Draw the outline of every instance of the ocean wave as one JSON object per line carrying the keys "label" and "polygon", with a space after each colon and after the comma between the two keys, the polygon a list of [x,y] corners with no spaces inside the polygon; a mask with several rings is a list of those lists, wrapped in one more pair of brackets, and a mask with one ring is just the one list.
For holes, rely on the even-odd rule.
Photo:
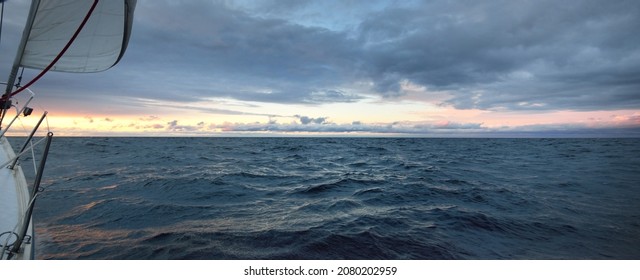
{"label": "ocean wave", "polygon": [[43,181],[44,192],[39,196],[34,215],[38,258],[55,259],[568,259],[640,259],[640,227],[637,203],[640,199],[640,160],[634,156],[640,149],[640,141],[632,139],[481,139],[255,138],[178,138],[61,138],[52,143],[51,164]]}

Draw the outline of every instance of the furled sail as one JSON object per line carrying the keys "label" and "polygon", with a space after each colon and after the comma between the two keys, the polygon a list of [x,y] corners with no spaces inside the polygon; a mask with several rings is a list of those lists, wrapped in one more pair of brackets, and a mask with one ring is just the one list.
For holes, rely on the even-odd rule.
{"label": "furled sail", "polygon": [[[49,70],[53,71],[72,72],[82,73],[103,71],[115,65],[123,55],[129,40],[136,0],[104,0],[98,1],[81,31],[64,54]],[[7,92],[11,90],[12,85],[19,67],[39,69],[45,69],[61,52],[81,25],[94,3],[90,0],[33,0],[30,12],[9,81]]]}

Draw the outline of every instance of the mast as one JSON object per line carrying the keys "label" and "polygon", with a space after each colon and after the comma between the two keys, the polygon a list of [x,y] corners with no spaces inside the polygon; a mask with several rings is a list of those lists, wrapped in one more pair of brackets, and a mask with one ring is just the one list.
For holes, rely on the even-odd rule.
{"label": "mast", "polygon": [[[12,92],[17,75],[24,52],[34,21],[37,10],[41,0],[32,0],[32,2],[25,27],[23,33],[21,40],[10,74],[7,81],[7,85],[4,94],[6,95]],[[5,108],[1,108],[4,110]]]}

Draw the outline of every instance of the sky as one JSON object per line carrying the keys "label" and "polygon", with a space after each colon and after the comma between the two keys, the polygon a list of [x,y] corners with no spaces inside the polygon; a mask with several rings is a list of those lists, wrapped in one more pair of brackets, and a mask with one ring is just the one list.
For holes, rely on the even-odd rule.
{"label": "sky", "polygon": [[[34,115],[49,111],[49,126],[57,135],[86,136],[393,136],[424,137],[640,137],[640,1],[513,1],[394,1],[390,0],[344,1],[265,0],[261,1],[138,0],[130,44],[121,62],[107,71],[93,74],[49,73],[30,89],[37,93]],[[7,77],[26,17],[29,1],[10,0],[5,3],[4,27],[0,44],[0,77]],[[38,71],[26,70],[25,80],[36,75]],[[22,120],[27,124],[37,121],[36,116]]]}

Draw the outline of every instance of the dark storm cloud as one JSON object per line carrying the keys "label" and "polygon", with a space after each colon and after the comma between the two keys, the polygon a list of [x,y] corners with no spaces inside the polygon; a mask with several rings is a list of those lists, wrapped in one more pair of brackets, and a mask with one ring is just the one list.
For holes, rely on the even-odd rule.
{"label": "dark storm cloud", "polygon": [[614,3],[598,1],[484,1],[456,2],[433,1],[413,8],[388,9],[372,15],[362,22],[359,30],[369,65],[368,71],[380,93],[390,96],[399,95],[400,81],[404,79],[432,88],[453,90],[454,97],[447,102],[459,108],[507,109],[532,109],[525,104],[539,104],[538,109],[588,109],[637,108],[640,104],[640,38],[636,35],[640,20],[640,4],[635,1],[618,1]]}
{"label": "dark storm cloud", "polygon": [[358,99],[357,95],[344,93],[338,88],[353,77],[352,66],[356,63],[358,53],[343,35],[321,28],[305,27],[279,19],[267,19],[254,17],[242,11],[233,9],[221,2],[206,2],[188,1],[177,4],[170,4],[154,1],[140,3],[135,35],[127,57],[132,68],[140,68],[137,72],[132,69],[133,75],[145,81],[147,75],[161,75],[162,80],[175,86],[173,91],[152,92],[153,85],[146,91],[138,91],[142,94],[171,100],[198,99],[209,97],[229,97],[239,100],[284,103],[307,103],[352,102]]}
{"label": "dark storm cloud", "polygon": [[[196,99],[213,96],[234,98],[239,100],[284,103],[312,103],[353,102],[363,98],[356,93],[349,93],[341,89],[344,85],[360,81],[371,81],[375,92],[389,98],[402,97],[401,81],[407,80],[431,89],[448,90],[453,96],[444,103],[457,107],[506,110],[559,109],[582,110],[633,108],[640,106],[640,40],[636,30],[640,23],[640,4],[636,1],[616,1],[612,3],[599,1],[430,1],[392,5],[366,13],[352,29],[337,30],[305,25],[300,19],[286,18],[286,9],[292,12],[311,8],[313,3],[303,2],[294,5],[266,4],[243,10],[237,5],[226,5],[222,2],[189,2],[176,5],[142,3],[138,29],[129,59],[138,62],[139,67],[170,70],[171,75],[163,78],[181,88],[190,90],[185,96],[179,90],[141,93],[168,99]],[[354,5],[334,4],[335,9],[365,9]],[[315,11],[330,18],[332,10]],[[259,8],[269,9],[261,14]]]}
{"label": "dark storm cloud", "polygon": [[[256,4],[228,1],[142,1],[138,4],[131,43],[118,69],[80,79],[59,75],[42,80],[43,86],[57,92],[69,84],[89,92],[69,93],[92,99],[95,89],[108,88],[113,100],[138,100],[149,99],[176,102],[197,101],[213,97],[286,104],[322,104],[338,102],[356,102],[364,98],[364,94],[376,94],[392,99],[403,97],[402,82],[408,81],[431,90],[445,90],[452,96],[443,103],[459,108],[475,108],[497,110],[591,110],[640,108],[640,39],[637,30],[640,25],[640,4],[636,1],[381,1],[355,3],[340,1],[267,1]],[[371,86],[363,90],[362,84]]]}

